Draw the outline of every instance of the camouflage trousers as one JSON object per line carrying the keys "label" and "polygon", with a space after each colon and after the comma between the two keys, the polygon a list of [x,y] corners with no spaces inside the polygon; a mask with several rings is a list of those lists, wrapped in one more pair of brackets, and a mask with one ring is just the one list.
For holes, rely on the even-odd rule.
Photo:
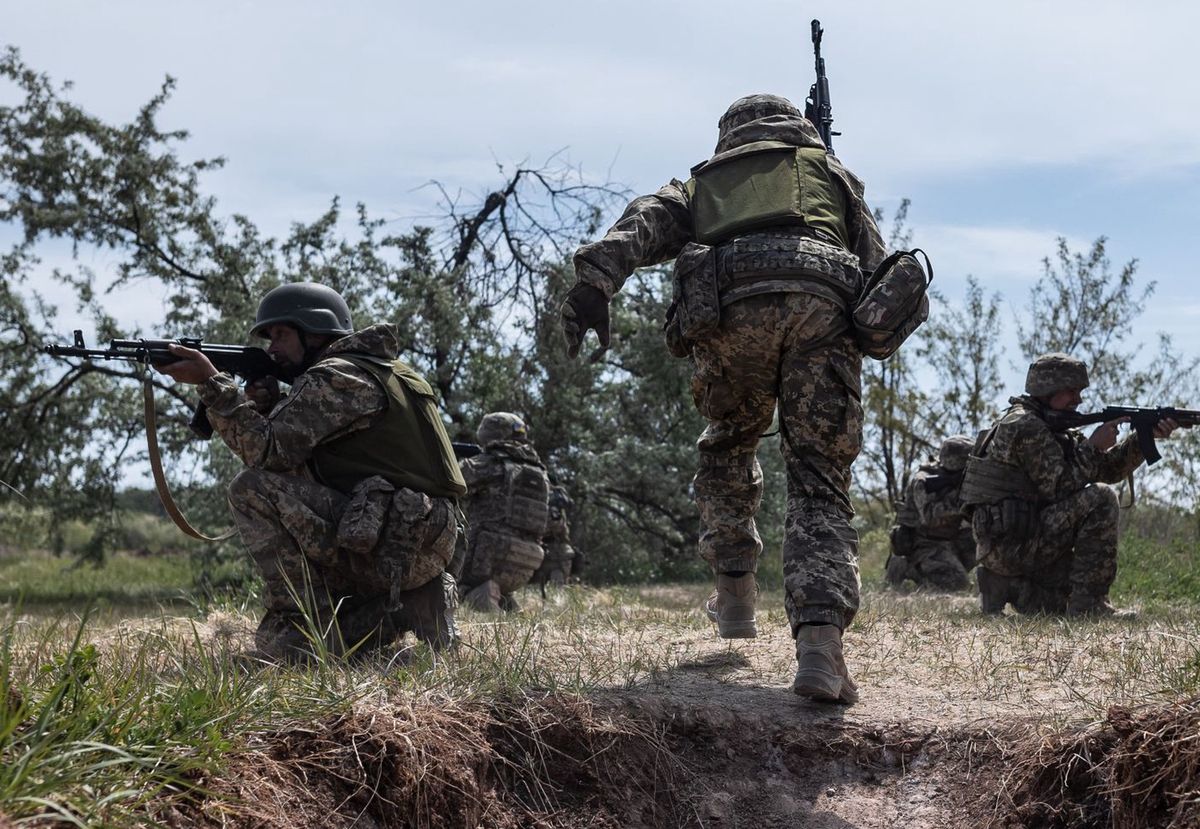
{"label": "camouflage trousers", "polygon": [[897,586],[906,580],[911,580],[919,586],[927,585],[940,590],[954,591],[965,589],[969,584],[968,573],[975,565],[976,548],[972,535],[968,532],[954,539],[929,538],[918,536],[911,552],[905,556],[892,555],[888,561],[886,573],[888,583]]}
{"label": "camouflage trousers", "polygon": [[853,513],[849,496],[850,468],[861,447],[863,418],[860,397],[861,354],[846,331],[845,311],[829,300],[800,292],[751,296],[723,308],[720,326],[714,336],[693,345],[692,393],[695,404],[708,423],[698,442],[700,459],[693,485],[701,519],[700,552],[716,573],[755,571],[763,546],[754,520],[764,491],[762,473],[755,454],[761,436],[768,430],[778,405],[782,452],[787,472],[787,503],[783,557],[787,611],[794,633],[803,622],[825,622],[845,628],[853,619],[859,604],[858,536],[849,523]]}
{"label": "camouflage trousers", "polygon": [[438,594],[454,595],[453,585],[443,585],[443,571],[452,553],[458,527],[455,507],[449,499],[432,497],[416,491],[393,487],[378,476],[363,482],[348,496],[306,478],[246,468],[230,483],[229,500],[239,533],[263,577],[265,616],[255,637],[258,648],[272,657],[284,657],[311,647],[307,633],[328,628],[326,645],[335,653],[362,642],[366,649],[386,646],[409,629],[431,642],[443,635],[429,626],[452,626],[452,620],[423,619],[421,631],[410,615],[428,613],[427,603],[438,604]]}
{"label": "camouflage trousers", "polygon": [[979,556],[981,595],[985,607],[1004,598],[985,595],[985,584],[998,584],[1008,591],[1007,598],[1022,612],[1063,612],[1070,598],[1085,604],[1106,597],[1116,574],[1119,518],[1118,498],[1114,489],[1106,484],[1092,484],[1039,511],[1037,532],[1032,539],[1017,543],[1007,542],[1001,537],[992,538],[980,529],[982,523],[978,514],[974,522]]}

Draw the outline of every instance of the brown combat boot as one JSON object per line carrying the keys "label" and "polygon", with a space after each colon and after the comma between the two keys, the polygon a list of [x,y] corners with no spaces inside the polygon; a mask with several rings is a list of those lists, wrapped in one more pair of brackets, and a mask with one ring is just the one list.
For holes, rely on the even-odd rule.
{"label": "brown combat boot", "polygon": [[849,704],[856,703],[859,697],[856,685],[850,677],[843,656],[841,631],[833,624],[805,624],[800,627],[796,642],[798,668],[793,685],[793,690],[796,694],[808,697],[816,701]]}
{"label": "brown combat boot", "polygon": [[462,603],[466,606],[482,612],[493,613],[498,613],[502,612],[501,601],[501,593],[499,585],[494,580],[487,580],[469,591],[462,597]]}
{"label": "brown combat boot", "polygon": [[1073,595],[1068,603],[1066,613],[1068,617],[1083,618],[1107,618],[1121,620],[1129,620],[1137,617],[1137,611],[1131,609],[1114,607],[1106,596],[1097,599],[1089,597],[1081,597],[1077,598]]}
{"label": "brown combat boot", "polygon": [[458,604],[456,583],[450,574],[445,572],[420,587],[400,593],[401,607],[391,615],[400,631],[411,630],[417,639],[426,643],[433,651],[441,651],[453,647],[459,639],[454,614]]}
{"label": "brown combat boot", "polygon": [[717,624],[719,637],[728,639],[756,637],[755,606],[758,591],[754,574],[747,573],[737,577],[721,574],[717,576],[717,586],[713,593],[705,603],[705,610],[710,620]]}

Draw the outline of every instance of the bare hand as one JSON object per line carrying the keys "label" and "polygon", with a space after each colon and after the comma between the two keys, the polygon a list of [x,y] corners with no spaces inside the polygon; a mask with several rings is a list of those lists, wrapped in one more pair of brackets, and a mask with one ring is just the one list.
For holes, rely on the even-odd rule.
{"label": "bare hand", "polygon": [[186,347],[172,342],[167,346],[172,354],[179,358],[175,363],[154,366],[158,371],[167,375],[179,382],[196,385],[203,382],[219,373],[208,357],[198,350]]}
{"label": "bare hand", "polygon": [[1129,421],[1129,417],[1123,417],[1102,424],[1095,429],[1088,439],[1089,443],[1101,451],[1107,451],[1115,445],[1118,434],[1118,426]]}
{"label": "bare hand", "polygon": [[266,415],[272,410],[281,397],[279,382],[273,377],[267,376],[248,383],[245,387],[245,394],[260,414]]}
{"label": "bare hand", "polygon": [[1172,418],[1165,418],[1157,423],[1153,430],[1153,434],[1156,439],[1164,439],[1169,438],[1172,433],[1181,426]]}

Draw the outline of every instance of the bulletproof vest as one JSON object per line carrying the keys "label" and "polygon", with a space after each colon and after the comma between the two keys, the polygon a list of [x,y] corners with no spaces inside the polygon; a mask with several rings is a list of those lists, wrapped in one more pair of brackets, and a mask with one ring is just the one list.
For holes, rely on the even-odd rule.
{"label": "bulletproof vest", "polygon": [[549,515],[548,497],[549,493],[549,482],[545,470],[540,466],[522,463],[506,458],[504,462],[504,478],[502,486],[506,503],[506,526],[517,535],[539,541],[545,531]]}
{"label": "bulletproof vest", "polygon": [[845,218],[847,208],[846,197],[829,166],[825,149],[816,147],[798,147],[784,142],[767,140],[750,143],[716,155],[692,169],[692,179],[687,184],[696,240],[704,244],[716,245],[742,234],[771,227],[801,226],[814,230],[847,250],[852,246]]}
{"label": "bulletproof vest", "polygon": [[466,494],[466,486],[440,416],[433,390],[421,376],[400,360],[392,361],[364,354],[338,354],[336,359],[344,360],[370,373],[386,392],[388,405],[379,423],[316,447],[310,464],[318,480],[346,494],[359,482],[374,475],[380,475],[393,485],[441,497],[458,497]]}
{"label": "bulletproof vest", "polygon": [[1034,501],[1040,497],[1036,483],[1019,467],[987,456],[987,449],[995,432],[994,428],[981,433],[972,454],[968,458],[960,491],[960,502],[964,505],[994,504],[1009,498]]}

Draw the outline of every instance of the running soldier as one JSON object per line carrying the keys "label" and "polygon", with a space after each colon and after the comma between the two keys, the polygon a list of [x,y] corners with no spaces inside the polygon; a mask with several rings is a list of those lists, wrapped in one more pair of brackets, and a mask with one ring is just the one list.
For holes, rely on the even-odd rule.
{"label": "running soldier", "polygon": [[675,258],[676,298],[666,326],[669,351],[692,360],[692,399],[709,423],[698,441],[699,468],[693,483],[701,520],[700,553],[716,574],[716,589],[705,608],[723,638],[755,637],[756,569],[763,546],[754,520],[764,489],[756,451],[759,439],[770,428],[777,402],[788,486],[784,550],[785,603],[797,649],[798,668],[793,691],[823,701],[855,702],[858,693],[843,661],[842,634],[859,608],[858,537],[851,525],[850,468],[862,445],[861,353],[847,326],[847,316],[862,287],[862,269],[874,269],[886,253],[860,183],[826,148],[813,124],[787,99],[761,93],[736,100],[720,119],[715,156],[694,168],[687,183],[673,180],[654,194],[634,199],[602,240],[580,247],[573,258],[577,281],[565,299],[561,316],[570,356],[577,355],[588,330],[596,330],[602,349],[609,345],[609,301],[635,269]]}
{"label": "running soldier", "polygon": [[366,653],[387,648],[408,630],[437,650],[454,642],[455,586],[444,570],[452,555],[458,528],[456,499],[466,491],[430,385],[397,357],[398,337],[390,325],[372,325],[355,333],[347,304],[336,291],[316,283],[292,283],[275,288],[262,298],[251,335],[269,339],[268,353],[290,377],[291,391],[282,398],[273,380],[241,391],[233,377],[218,372],[202,352],[172,345],[180,361],[160,369],[180,382],[196,384],[214,430],[247,466],[230,484],[229,497],[236,525],[264,580],[265,614],[256,632],[256,648],[265,659],[302,662],[312,656],[314,631],[328,630],[325,646],[337,654],[359,646]]}
{"label": "running soldier", "polygon": [[[1087,439],[1077,430],[1054,431],[1045,419],[1050,411],[1075,411],[1089,382],[1086,364],[1061,352],[1039,356],[1028,368],[1024,394],[1010,399],[1010,407],[990,429],[982,435],[967,465],[961,497],[971,514],[979,561],[977,576],[983,613],[999,614],[1009,602],[1020,612],[1105,616],[1133,614],[1113,608],[1107,595],[1116,575],[1119,507],[1115,490],[1109,486],[1131,475],[1144,459],[1133,434],[1117,442],[1119,419],[1098,426]],[[1167,438],[1179,426],[1170,419],[1160,421],[1154,430],[1156,438]]]}
{"label": "running soldier", "polygon": [[525,422],[514,413],[496,412],[484,416],[477,431],[477,441],[483,452],[460,463],[467,486],[467,530],[462,580],[463,600],[469,607],[488,612],[511,611],[517,609],[514,592],[528,583],[545,558],[542,541],[547,529],[549,484],[546,471],[535,450],[529,443]]}
{"label": "running soldier", "polygon": [[904,500],[896,516],[896,524],[891,531],[891,553],[886,568],[887,583],[897,588],[909,579],[917,585],[952,591],[964,589],[969,585],[968,573],[976,564],[975,544],[970,523],[962,511],[960,492],[966,462],[974,442],[965,435],[954,435],[941,444],[937,462],[921,465],[905,490]]}

